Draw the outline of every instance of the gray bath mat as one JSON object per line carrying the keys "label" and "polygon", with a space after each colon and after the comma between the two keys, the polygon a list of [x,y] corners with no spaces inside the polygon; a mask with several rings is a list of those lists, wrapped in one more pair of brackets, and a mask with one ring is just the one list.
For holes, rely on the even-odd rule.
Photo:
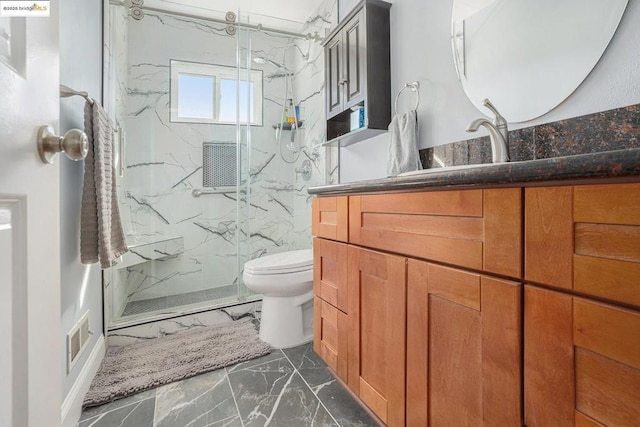
{"label": "gray bath mat", "polygon": [[96,406],[152,388],[267,354],[271,351],[270,346],[259,339],[255,327],[250,318],[245,318],[236,321],[209,327],[203,327],[174,335],[143,341],[120,347],[109,347],[101,366],[92,383],[83,403],[83,407]]}

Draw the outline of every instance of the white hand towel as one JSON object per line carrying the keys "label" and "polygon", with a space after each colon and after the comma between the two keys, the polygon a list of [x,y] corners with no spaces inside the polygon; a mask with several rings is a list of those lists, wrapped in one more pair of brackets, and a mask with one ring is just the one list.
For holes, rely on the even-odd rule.
{"label": "white hand towel", "polygon": [[112,122],[102,107],[95,100],[92,106],[88,101],[85,106],[85,132],[88,138],[89,148],[85,160],[81,216],[80,242],[81,262],[85,264],[100,262],[101,268],[107,268],[112,266],[116,258],[128,251],[120,217],[118,204],[113,149],[114,132]]}
{"label": "white hand towel", "polygon": [[389,126],[390,141],[389,146],[387,164],[387,172],[388,176],[395,176],[401,173],[422,169],[417,146],[417,114],[415,110],[401,114],[396,114],[393,118]]}

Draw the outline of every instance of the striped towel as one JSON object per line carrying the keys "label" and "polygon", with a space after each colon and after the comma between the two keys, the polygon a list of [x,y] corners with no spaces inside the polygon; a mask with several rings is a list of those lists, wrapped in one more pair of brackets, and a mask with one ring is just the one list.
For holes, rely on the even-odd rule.
{"label": "striped towel", "polygon": [[121,222],[118,204],[113,149],[114,132],[112,122],[102,107],[94,100],[93,105],[87,101],[85,105],[85,132],[88,138],[89,147],[84,166],[84,175],[81,216],[80,242],[81,262],[85,264],[91,264],[99,261],[102,269],[113,266],[116,259],[128,250]]}

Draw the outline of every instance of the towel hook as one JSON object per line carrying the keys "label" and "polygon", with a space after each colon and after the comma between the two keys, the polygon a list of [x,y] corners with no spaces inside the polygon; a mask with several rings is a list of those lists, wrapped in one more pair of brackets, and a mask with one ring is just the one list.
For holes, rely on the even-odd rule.
{"label": "towel hook", "polygon": [[413,109],[417,110],[419,105],[420,99],[420,91],[419,93],[420,83],[417,81],[412,81],[414,82],[407,83],[404,85],[398,93],[396,97],[394,107],[396,114],[398,113],[398,100],[400,96],[400,95],[406,88],[410,88],[411,90],[412,91],[416,93],[416,101],[415,108]]}

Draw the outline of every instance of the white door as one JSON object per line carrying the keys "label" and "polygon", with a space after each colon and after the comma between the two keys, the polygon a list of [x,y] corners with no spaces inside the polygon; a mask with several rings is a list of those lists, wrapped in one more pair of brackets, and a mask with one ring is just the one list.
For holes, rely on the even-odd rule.
{"label": "white door", "polygon": [[51,124],[58,131],[59,102],[58,1],[38,3],[51,6],[50,17],[0,17],[0,426],[24,427],[60,426],[61,389],[60,366],[61,350],[60,335],[59,160],[53,165],[45,165],[39,159],[36,147],[36,135],[39,125]]}

